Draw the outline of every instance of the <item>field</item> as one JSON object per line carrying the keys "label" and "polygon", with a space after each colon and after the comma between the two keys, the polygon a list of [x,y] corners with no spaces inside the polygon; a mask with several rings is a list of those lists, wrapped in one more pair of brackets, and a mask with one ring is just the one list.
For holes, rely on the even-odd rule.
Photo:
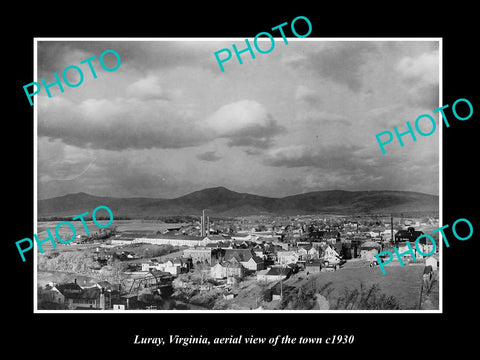
{"label": "field", "polygon": [[[108,230],[116,227],[118,233],[129,231],[148,231],[150,232],[163,231],[170,227],[183,225],[181,224],[172,224],[159,221],[129,220],[113,220],[112,224],[108,227],[104,229]],[[37,231],[36,233],[40,241],[46,239],[48,236],[46,231],[47,227],[55,238],[57,247],[57,248],[63,250],[71,249],[70,245],[64,244],[57,240],[55,234],[55,227],[62,221],[43,221],[37,223]],[[62,238],[66,240],[69,240],[72,234],[71,229],[68,225],[62,225],[59,229],[59,233]],[[74,221],[70,223],[74,226],[77,235],[86,235],[84,227],[81,221]],[[101,229],[92,221],[85,221],[86,225],[91,235],[97,232]],[[53,249],[51,244],[49,241],[42,244],[42,248],[46,251]],[[98,223],[104,224],[108,221],[104,220]],[[74,246],[79,248],[79,245]]]}
{"label": "field", "polygon": [[355,288],[360,289],[361,282],[368,288],[374,284],[378,284],[381,292],[389,296],[394,296],[399,302],[402,309],[418,309],[424,264],[420,262],[417,264],[413,263],[405,267],[395,266],[390,266],[386,269],[386,273],[384,276],[379,268],[362,267],[358,268],[348,268],[332,272],[325,272],[314,274],[310,274],[307,276],[305,272],[300,272],[284,282],[285,285],[289,285],[297,287],[304,286],[308,288],[311,286],[315,289],[319,289],[331,281],[333,290],[329,298],[334,302],[345,293],[345,287],[351,290]]}
{"label": "field", "polygon": [[[180,226],[185,224],[175,224],[165,223],[161,221],[128,220],[116,220],[114,219],[111,225],[105,229],[116,227],[118,232],[133,231],[150,231],[154,232],[159,231],[163,231],[168,228],[176,225]],[[37,234],[41,240],[48,235],[46,233],[46,228],[49,228],[52,233],[54,232],[55,228],[61,221],[39,221],[37,224]],[[74,225],[77,235],[86,235],[85,231],[81,221],[72,221],[71,223]],[[100,228],[92,221],[85,221],[90,232],[91,233],[97,232]],[[62,232],[71,232],[69,226],[63,225],[59,231]],[[97,222],[104,224],[108,221],[103,220]]]}

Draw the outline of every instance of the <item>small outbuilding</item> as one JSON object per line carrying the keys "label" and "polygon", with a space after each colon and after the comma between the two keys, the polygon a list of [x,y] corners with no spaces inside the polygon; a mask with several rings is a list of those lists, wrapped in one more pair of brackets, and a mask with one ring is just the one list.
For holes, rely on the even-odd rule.
{"label": "small outbuilding", "polygon": [[373,241],[366,241],[361,245],[360,250],[360,257],[365,260],[372,261],[376,260],[375,256],[379,253],[381,249],[381,245]]}

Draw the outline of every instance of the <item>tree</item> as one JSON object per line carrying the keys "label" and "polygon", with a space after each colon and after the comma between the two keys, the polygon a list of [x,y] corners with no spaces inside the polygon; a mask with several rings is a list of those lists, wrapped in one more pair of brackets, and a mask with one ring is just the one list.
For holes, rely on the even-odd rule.
{"label": "tree", "polygon": [[194,269],[194,274],[198,276],[200,279],[200,283],[203,284],[206,276],[206,272],[210,267],[210,266],[206,261],[202,262],[199,261],[195,264]]}

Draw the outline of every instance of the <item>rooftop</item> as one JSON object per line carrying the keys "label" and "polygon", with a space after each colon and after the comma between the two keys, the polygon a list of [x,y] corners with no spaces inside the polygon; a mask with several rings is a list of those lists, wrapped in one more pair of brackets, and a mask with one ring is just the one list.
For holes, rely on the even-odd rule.
{"label": "rooftop", "polygon": [[229,260],[235,257],[238,261],[242,262],[246,262],[253,258],[254,261],[258,263],[263,261],[257,256],[255,254],[251,249],[225,249],[225,253],[224,260],[228,261]]}

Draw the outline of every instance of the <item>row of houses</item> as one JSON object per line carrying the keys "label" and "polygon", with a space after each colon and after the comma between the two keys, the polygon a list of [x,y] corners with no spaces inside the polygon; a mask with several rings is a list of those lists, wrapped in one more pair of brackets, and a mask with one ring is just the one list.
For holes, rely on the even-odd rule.
{"label": "row of houses", "polygon": [[54,284],[47,286],[48,300],[58,304],[67,309],[96,309],[103,310],[112,308],[112,296],[119,293],[119,285],[113,286],[107,281],[103,281],[84,286],[80,286],[75,278],[74,282],[58,284]]}
{"label": "row of houses", "polygon": [[155,259],[145,262],[141,264],[141,271],[146,272],[150,272],[154,270],[168,273],[174,276],[178,276],[180,274],[184,272],[188,272],[192,267],[192,263],[191,259],[187,258],[182,258],[176,257],[178,258],[169,259],[164,262],[160,262]]}

